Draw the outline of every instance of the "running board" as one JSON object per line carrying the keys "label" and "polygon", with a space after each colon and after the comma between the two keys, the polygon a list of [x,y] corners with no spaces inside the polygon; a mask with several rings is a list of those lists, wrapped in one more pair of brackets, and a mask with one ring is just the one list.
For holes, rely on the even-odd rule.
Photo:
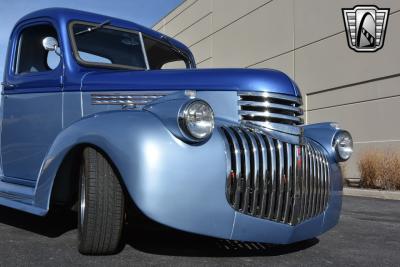
{"label": "running board", "polygon": [[44,216],[48,211],[34,206],[35,188],[27,186],[15,184],[8,183],[6,182],[0,181],[0,205],[1,205],[16,209],[37,215]]}

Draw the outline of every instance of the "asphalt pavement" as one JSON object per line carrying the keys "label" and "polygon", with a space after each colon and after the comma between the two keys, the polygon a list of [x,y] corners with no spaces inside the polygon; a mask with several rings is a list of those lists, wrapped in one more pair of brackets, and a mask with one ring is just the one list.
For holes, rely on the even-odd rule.
{"label": "asphalt pavement", "polygon": [[60,211],[43,218],[33,216],[6,208],[0,206],[0,266],[114,266],[136,266],[153,265],[176,266],[360,266],[400,266],[400,201],[383,200],[370,198],[350,197],[344,197],[343,209],[340,223],[332,230],[318,238],[286,246],[277,246],[255,243],[243,243],[216,239],[183,233],[152,223],[140,223],[130,226],[126,233],[127,238],[125,248],[118,254],[113,256],[97,257],[80,255],[76,248],[76,216],[73,212]]}

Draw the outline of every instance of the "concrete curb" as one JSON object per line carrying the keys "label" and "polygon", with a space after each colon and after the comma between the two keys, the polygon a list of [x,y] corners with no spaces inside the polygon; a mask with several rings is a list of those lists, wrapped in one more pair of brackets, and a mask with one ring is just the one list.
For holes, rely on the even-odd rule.
{"label": "concrete curb", "polygon": [[383,199],[392,200],[400,200],[400,191],[388,191],[380,190],[368,189],[350,188],[347,187],[343,188],[343,195],[347,196],[351,196],[366,197]]}

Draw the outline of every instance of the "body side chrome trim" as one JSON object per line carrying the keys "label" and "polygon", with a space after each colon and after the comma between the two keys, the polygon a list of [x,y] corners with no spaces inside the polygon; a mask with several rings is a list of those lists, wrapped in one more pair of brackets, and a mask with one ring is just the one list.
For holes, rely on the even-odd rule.
{"label": "body side chrome trim", "polygon": [[173,92],[168,91],[162,92],[157,92],[145,91],[147,92],[143,92],[111,93],[95,93],[91,94],[91,101],[92,105],[119,105],[127,107],[139,108],[140,109],[154,101],[167,95]]}

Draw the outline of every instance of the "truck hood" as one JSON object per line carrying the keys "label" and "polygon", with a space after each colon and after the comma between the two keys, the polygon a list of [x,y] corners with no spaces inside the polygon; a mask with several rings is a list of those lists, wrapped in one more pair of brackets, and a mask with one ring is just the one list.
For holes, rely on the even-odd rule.
{"label": "truck hood", "polygon": [[174,70],[140,71],[98,71],[90,72],[83,76],[81,83],[82,84],[81,91],[165,91],[188,90],[219,91],[258,91],[274,93],[280,93],[297,96],[300,96],[300,92],[292,80],[286,75],[280,71],[265,69],[192,69],[188,70]]}

